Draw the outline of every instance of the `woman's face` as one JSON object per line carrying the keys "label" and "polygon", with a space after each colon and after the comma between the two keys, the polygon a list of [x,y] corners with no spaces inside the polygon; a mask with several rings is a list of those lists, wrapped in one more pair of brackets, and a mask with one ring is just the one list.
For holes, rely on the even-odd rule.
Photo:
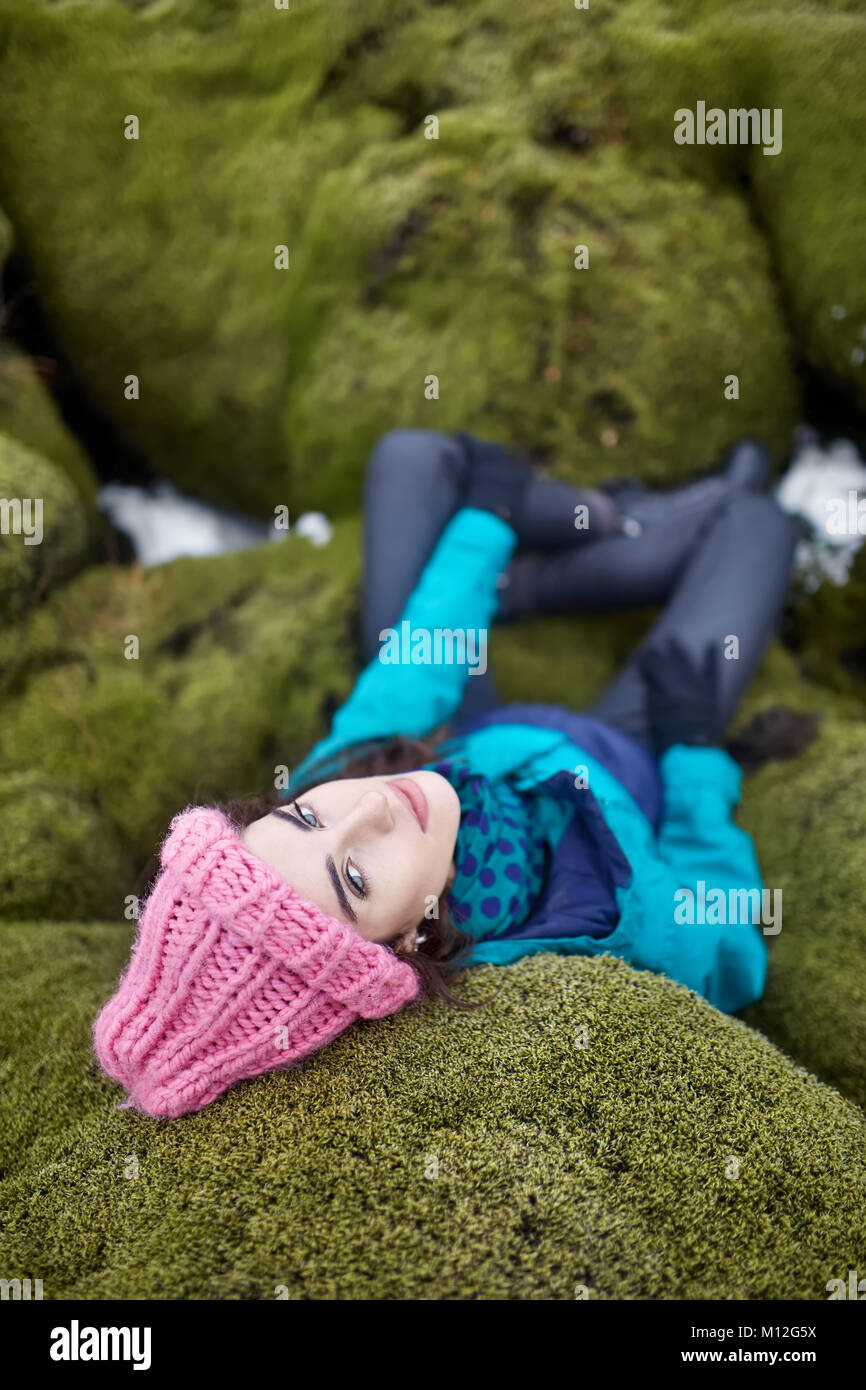
{"label": "woman's face", "polygon": [[245,828],[240,836],[247,849],[273,867],[300,895],[317,904],[323,912],[353,926],[360,935],[372,941],[412,947],[421,919],[434,915],[434,905],[454,878],[453,858],[460,817],[460,802],[451,784],[436,772],[422,770],[397,775],[340,780],[321,784]]}

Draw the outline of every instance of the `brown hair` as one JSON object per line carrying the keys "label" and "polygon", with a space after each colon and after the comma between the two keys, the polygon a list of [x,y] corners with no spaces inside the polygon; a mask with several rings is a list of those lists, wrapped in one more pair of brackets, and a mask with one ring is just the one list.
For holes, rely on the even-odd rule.
{"label": "brown hair", "polygon": [[[425,917],[418,927],[424,938],[412,949],[394,947],[394,952],[414,969],[420,980],[421,997],[436,997],[455,1007],[466,1010],[478,1008],[481,1004],[461,1000],[453,994],[447,982],[449,976],[467,964],[473,939],[456,925],[448,908],[447,895],[443,893],[438,902],[438,915],[429,919]],[[445,735],[445,728],[436,731],[427,739],[393,737],[358,753],[334,769],[328,768],[327,777],[319,777],[319,781],[379,776],[415,770],[434,761]],[[279,792],[275,789],[260,796],[230,801],[221,808],[238,830],[268,814],[283,802]],[[311,790],[315,782],[305,784],[304,790]]]}

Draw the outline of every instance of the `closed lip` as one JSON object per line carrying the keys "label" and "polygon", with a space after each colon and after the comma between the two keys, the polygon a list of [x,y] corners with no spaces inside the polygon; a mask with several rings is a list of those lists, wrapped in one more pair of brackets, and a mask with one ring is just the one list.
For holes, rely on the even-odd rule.
{"label": "closed lip", "polygon": [[426,797],[418,785],[408,778],[393,779],[387,783],[408,805],[410,810],[416,819],[422,831],[426,834],[429,816],[429,809]]}

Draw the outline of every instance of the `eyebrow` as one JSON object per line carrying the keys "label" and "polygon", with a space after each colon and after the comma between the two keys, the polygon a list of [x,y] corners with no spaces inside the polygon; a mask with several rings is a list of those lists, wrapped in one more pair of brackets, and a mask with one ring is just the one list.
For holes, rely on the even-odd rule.
{"label": "eyebrow", "polygon": [[[339,904],[342,911],[353,923],[357,923],[357,916],[352,907],[345,892],[332,858],[329,854],[326,858],[326,867]],[[286,808],[277,808],[271,813],[304,831],[314,831],[316,827],[309,825]]]}
{"label": "eyebrow", "polygon": [[335,893],[342,909],[352,922],[357,922],[357,917],[349,902],[332,858],[329,854],[326,858],[326,866],[334,888]]}

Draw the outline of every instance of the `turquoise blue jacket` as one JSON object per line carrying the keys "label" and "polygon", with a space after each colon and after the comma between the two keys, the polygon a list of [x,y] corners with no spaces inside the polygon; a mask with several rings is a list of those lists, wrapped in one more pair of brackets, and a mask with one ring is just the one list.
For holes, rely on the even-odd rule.
{"label": "turquoise blue jacket", "polygon": [[[616,842],[624,868],[616,889],[620,920],[612,934],[599,938],[584,935],[482,940],[473,947],[472,961],[503,965],[536,952],[614,954],[638,968],[661,972],[698,992],[721,1010],[734,1011],[761,997],[766,975],[766,944],[757,920],[683,923],[682,889],[690,889],[698,904],[720,888],[730,903],[732,892],[764,889],[752,840],[731,818],[740,796],[741,771],[722,749],[674,745],[658,760],[664,809],[657,830],[625,786],[592,753],[556,729],[522,722],[509,723],[507,706],[498,712],[497,722],[468,733],[449,744],[448,755],[460,754],[492,780],[507,775],[527,790],[580,765],[587,788],[582,795]],[[395,735],[421,737],[455,717],[469,676],[467,664],[383,664],[377,657],[362,672],[349,699],[336,714],[330,732],[293,773],[292,786],[327,779],[327,767],[354,745]],[[458,512],[446,528],[401,616],[412,632],[441,630],[489,631],[497,606],[497,580],[517,544],[513,530],[492,513],[468,508]]]}

